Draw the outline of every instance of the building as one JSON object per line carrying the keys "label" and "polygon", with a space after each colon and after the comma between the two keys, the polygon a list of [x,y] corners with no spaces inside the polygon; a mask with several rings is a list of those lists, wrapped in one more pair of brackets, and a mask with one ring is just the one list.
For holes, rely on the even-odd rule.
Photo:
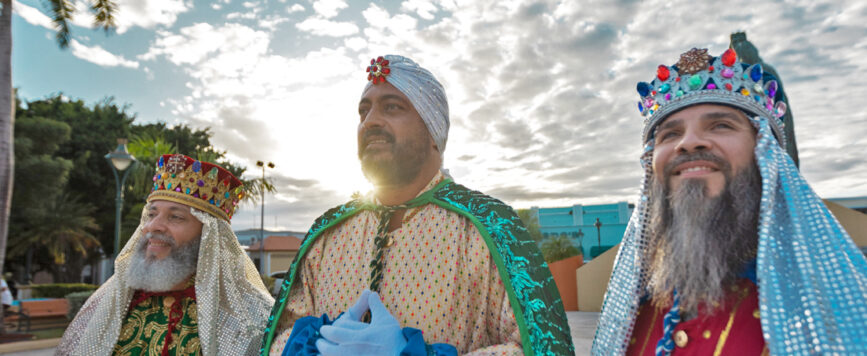
{"label": "building", "polygon": [[542,208],[535,207],[531,209],[538,219],[540,230],[545,238],[564,234],[574,239],[574,243],[581,246],[585,261],[589,260],[619,243],[623,236],[628,222],[635,205],[624,202],[620,202],[611,204],[589,205],[574,205],[570,207]]}
{"label": "building", "polygon": [[867,196],[862,196],[858,197],[831,198],[824,199],[830,201],[845,207],[862,213],[867,214]]}
{"label": "building", "polygon": [[264,271],[259,272],[270,277],[275,273],[287,271],[298,252],[300,248],[302,239],[292,236],[283,236],[275,235],[266,237],[264,247],[257,241],[245,249],[248,255],[253,261],[257,268],[260,268],[263,257],[264,259]]}
{"label": "building", "polygon": [[300,232],[284,230],[273,230],[248,229],[244,230],[233,231],[238,239],[239,243],[243,246],[250,246],[254,241],[258,241],[260,236],[294,236],[299,239],[303,239],[306,234],[305,232]]}

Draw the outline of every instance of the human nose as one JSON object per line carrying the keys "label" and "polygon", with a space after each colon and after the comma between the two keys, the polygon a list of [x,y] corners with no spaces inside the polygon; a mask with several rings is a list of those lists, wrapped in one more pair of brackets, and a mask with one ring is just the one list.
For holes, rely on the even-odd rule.
{"label": "human nose", "polygon": [[360,123],[359,128],[360,132],[372,127],[382,127],[384,124],[384,120],[379,110],[373,105],[363,116]]}
{"label": "human nose", "polygon": [[703,150],[707,150],[711,148],[712,142],[700,131],[694,129],[692,130],[687,130],[682,136],[676,147],[676,151],[683,153],[689,153]]}
{"label": "human nose", "polygon": [[142,229],[142,231],[146,233],[151,232],[165,232],[166,228],[166,222],[164,217],[160,214],[155,214],[154,216],[147,220]]}

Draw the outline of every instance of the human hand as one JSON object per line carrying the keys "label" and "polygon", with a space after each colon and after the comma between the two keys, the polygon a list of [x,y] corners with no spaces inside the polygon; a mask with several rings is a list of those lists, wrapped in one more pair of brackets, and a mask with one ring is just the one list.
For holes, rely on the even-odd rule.
{"label": "human hand", "polygon": [[[324,326],[320,329],[321,339],[317,340],[316,347],[323,356],[340,355],[398,355],[405,346],[407,342],[402,333],[400,324],[390,313],[384,305],[376,292],[364,291],[359,301],[330,326]],[[359,321],[368,308],[371,312],[371,320],[370,324]]]}

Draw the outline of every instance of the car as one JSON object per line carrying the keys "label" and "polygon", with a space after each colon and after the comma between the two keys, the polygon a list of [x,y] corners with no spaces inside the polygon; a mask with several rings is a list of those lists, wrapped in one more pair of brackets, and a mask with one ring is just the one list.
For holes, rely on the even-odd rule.
{"label": "car", "polygon": [[271,291],[272,295],[276,296],[280,291],[281,290],[285,275],[285,272],[276,272],[271,274],[271,277],[274,278],[274,283]]}

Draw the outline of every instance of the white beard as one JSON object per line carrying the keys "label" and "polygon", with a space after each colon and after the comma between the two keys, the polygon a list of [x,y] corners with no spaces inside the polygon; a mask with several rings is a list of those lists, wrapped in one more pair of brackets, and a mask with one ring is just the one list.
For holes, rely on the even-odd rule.
{"label": "white beard", "polygon": [[[129,265],[126,276],[128,286],[134,289],[143,290],[151,292],[162,292],[171,290],[173,286],[183,282],[195,273],[199,250],[200,238],[195,239],[183,245],[178,246],[173,239],[164,235],[146,233],[138,243]],[[152,238],[169,244],[171,248],[170,254],[162,260],[157,260],[146,255],[147,243]]]}

